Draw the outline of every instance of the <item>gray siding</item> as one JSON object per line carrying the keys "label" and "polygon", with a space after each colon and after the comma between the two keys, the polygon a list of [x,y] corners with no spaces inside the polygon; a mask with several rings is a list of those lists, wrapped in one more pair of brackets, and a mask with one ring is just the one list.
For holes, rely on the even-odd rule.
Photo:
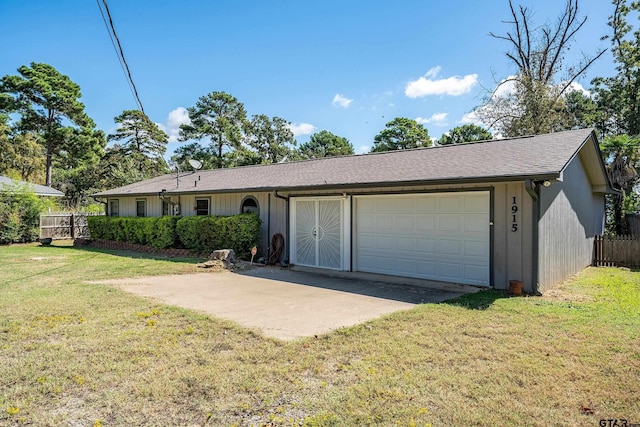
{"label": "gray siding", "polygon": [[594,236],[602,233],[604,217],[604,195],[594,194],[580,157],[576,156],[565,169],[562,182],[555,182],[549,187],[541,187],[540,194],[539,252],[538,282],[540,292],[560,283],[590,264],[592,260],[593,242]]}

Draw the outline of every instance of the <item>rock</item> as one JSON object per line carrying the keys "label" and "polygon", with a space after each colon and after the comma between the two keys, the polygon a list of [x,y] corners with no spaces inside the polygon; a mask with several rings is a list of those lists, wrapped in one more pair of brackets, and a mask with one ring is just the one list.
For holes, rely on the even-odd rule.
{"label": "rock", "polygon": [[236,259],[234,251],[231,249],[223,249],[221,250],[216,250],[212,252],[209,258],[211,260],[219,260],[224,261],[230,264],[236,264]]}

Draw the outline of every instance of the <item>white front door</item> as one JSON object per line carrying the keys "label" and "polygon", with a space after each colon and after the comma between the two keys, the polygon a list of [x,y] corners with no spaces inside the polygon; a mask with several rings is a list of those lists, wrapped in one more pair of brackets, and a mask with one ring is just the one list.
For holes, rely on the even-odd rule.
{"label": "white front door", "polygon": [[300,265],[336,269],[342,269],[344,257],[344,203],[342,198],[292,198],[292,263]]}

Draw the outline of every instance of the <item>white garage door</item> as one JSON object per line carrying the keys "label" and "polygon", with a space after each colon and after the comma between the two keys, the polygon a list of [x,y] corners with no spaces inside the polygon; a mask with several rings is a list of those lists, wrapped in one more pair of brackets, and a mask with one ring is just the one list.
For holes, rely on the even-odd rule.
{"label": "white garage door", "polygon": [[355,268],[359,271],[485,286],[490,286],[490,196],[488,191],[404,195],[362,196],[355,198]]}

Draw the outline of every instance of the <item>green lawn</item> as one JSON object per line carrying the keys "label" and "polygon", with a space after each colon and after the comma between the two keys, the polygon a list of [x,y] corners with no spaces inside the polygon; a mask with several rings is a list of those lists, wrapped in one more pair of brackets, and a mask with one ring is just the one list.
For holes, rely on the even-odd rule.
{"label": "green lawn", "polygon": [[291,342],[268,339],[228,322],[183,309],[158,304],[111,287],[85,283],[89,280],[198,271],[195,260],[154,259],[148,256],[60,246],[20,245],[0,248],[0,425],[71,426],[247,426],[361,426],[365,425],[402,426],[598,425],[600,419],[627,419],[629,423],[640,423],[640,273],[610,268],[590,268],[546,297],[508,298],[500,292],[486,291],[438,305],[425,305],[316,338]]}

